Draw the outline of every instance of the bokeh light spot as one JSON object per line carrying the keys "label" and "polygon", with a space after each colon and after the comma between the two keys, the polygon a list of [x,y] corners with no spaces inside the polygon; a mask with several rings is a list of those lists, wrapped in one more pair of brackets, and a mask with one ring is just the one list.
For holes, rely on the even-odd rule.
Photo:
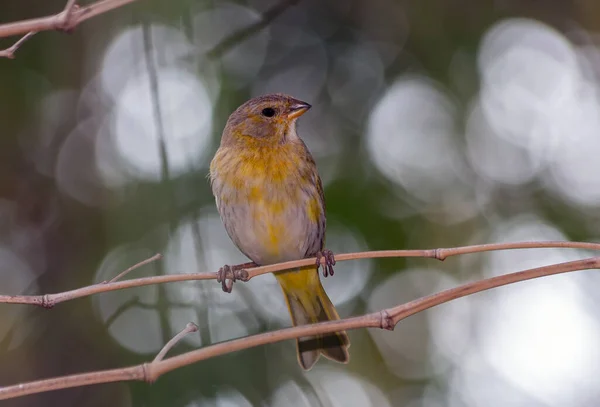
{"label": "bokeh light spot", "polygon": [[[188,169],[191,161],[196,164],[204,158],[212,126],[212,104],[204,86],[195,76],[183,70],[169,68],[158,70],[157,75],[159,102],[161,109],[161,119],[164,124],[164,143],[166,151],[166,160],[170,171],[174,175]],[[114,142],[125,163],[129,165],[134,175],[155,180],[161,177],[163,164],[161,157],[159,130],[156,125],[150,79],[146,73],[128,81],[123,91],[118,97],[115,112],[115,121]]]}

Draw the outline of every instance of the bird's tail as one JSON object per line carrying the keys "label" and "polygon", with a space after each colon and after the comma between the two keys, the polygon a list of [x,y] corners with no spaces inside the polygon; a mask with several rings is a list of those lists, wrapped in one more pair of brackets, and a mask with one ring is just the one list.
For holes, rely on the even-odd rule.
{"label": "bird's tail", "polygon": [[[314,266],[276,273],[275,275],[283,291],[293,324],[295,326],[339,319],[339,315],[328,297],[321,284],[318,273]],[[330,359],[342,363],[347,363],[349,359],[348,349],[350,345],[349,339],[345,331],[297,338],[297,349],[299,365],[307,371],[315,364],[321,354]]]}

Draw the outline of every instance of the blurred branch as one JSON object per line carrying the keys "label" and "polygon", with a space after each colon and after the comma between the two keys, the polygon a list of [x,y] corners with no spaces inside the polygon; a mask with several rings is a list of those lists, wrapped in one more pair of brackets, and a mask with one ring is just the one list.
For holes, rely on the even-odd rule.
{"label": "blurred branch", "polygon": [[63,17],[65,22],[67,22],[71,20],[72,14],[74,10],[75,9],[79,7],[76,4],[76,0],[67,0],[67,3],[63,11],[64,15]]}
{"label": "blurred branch", "polygon": [[0,24],[0,38],[21,35],[25,35],[11,47],[1,51],[0,57],[14,58],[14,53],[23,42],[38,32],[52,30],[71,31],[84,21],[99,15],[133,2],[137,0],[101,0],[81,8],[76,4],[76,0],[68,0],[63,11],[54,15],[32,19]]}
{"label": "blurred branch", "polygon": [[13,59],[15,58],[14,53],[19,49],[22,44],[36,34],[36,32],[35,31],[31,31],[25,35],[16,42],[10,47],[0,51],[0,58],[4,58]]}
{"label": "blurred branch", "polygon": [[10,386],[0,387],[0,399],[8,399],[42,392],[94,384],[127,381],[143,381],[151,383],[157,380],[161,375],[182,367],[207,359],[250,348],[296,338],[359,328],[377,328],[391,330],[403,319],[425,310],[452,300],[490,289],[535,278],[580,270],[600,268],[600,256],[586,259],[531,269],[469,283],[390,308],[356,317],[314,324],[298,326],[250,336],[219,343],[162,360],[160,359],[180,337],[188,332],[189,326],[168,343],[152,362],[129,367],[66,376],[24,383]]}
{"label": "blurred branch", "polygon": [[[203,273],[185,273],[139,278],[125,281],[105,282],[55,294],[35,295],[0,295],[0,303],[37,305],[46,308],[51,308],[59,303],[99,293],[119,290],[136,287],[184,281],[203,280],[212,280],[220,278],[218,272],[205,272]],[[596,250],[600,250],[600,244],[584,242],[552,241],[545,242],[524,242],[487,244],[452,248],[445,248],[418,250],[401,250],[373,251],[339,254],[335,256],[336,261],[343,261],[372,258],[417,257],[438,259],[442,261],[449,257],[459,255],[502,250],[542,248],[566,248]],[[248,281],[252,278],[260,275],[315,264],[316,258],[304,259],[257,267],[245,268],[249,263],[232,267],[233,271],[227,278],[233,280]],[[160,255],[155,255],[129,268],[126,272],[162,258]],[[122,276],[125,272],[118,276]]]}
{"label": "blurred branch", "polygon": [[215,59],[220,57],[233,47],[270,24],[272,21],[284,12],[290,7],[300,2],[300,0],[287,0],[279,3],[266,10],[261,16],[261,19],[256,23],[234,32],[230,35],[226,37],[205,54],[211,59]]}
{"label": "blurred branch", "polygon": [[[24,36],[12,46],[0,51],[0,57],[13,59],[15,51],[27,40],[38,32],[51,30],[72,31],[81,23],[91,18],[136,1],[137,0],[101,0],[81,8],[76,4],[76,0],[68,0],[62,12],[54,15],[2,24],[0,24],[0,38],[21,35]],[[208,58],[218,58],[239,43],[267,26],[290,7],[297,4],[301,0],[285,0],[273,6],[265,11],[258,22],[234,32],[220,42],[207,52]]]}

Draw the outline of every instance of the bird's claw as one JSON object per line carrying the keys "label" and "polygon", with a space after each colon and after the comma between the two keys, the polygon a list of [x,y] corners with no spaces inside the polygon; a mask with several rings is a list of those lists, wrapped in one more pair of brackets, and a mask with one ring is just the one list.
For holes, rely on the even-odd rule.
{"label": "bird's claw", "polygon": [[217,282],[221,282],[222,286],[222,290],[227,293],[232,293],[233,284],[236,279],[235,274],[233,271],[232,267],[228,265],[223,265],[225,266],[221,267],[217,273]]}
{"label": "bird's claw", "polygon": [[[316,262],[317,270],[321,265],[324,278],[330,276],[328,275],[334,276],[334,270],[333,266],[337,263],[336,262],[333,252],[330,250],[325,249],[316,253]],[[321,259],[324,258],[326,263],[321,264]]]}
{"label": "bird's claw", "polygon": [[258,267],[257,263],[251,262],[232,266],[226,265],[220,268],[217,274],[217,282],[221,282],[223,291],[227,293],[232,293],[233,284],[236,280],[247,281],[249,280],[249,273],[244,269]]}

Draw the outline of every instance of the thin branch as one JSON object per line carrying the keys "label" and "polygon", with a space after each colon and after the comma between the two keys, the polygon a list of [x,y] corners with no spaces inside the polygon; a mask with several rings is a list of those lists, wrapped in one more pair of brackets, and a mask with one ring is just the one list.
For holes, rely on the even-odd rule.
{"label": "thin branch", "polygon": [[107,282],[103,282],[106,284],[115,282],[123,277],[130,272],[143,266],[163,258],[162,254],[158,253],[153,256],[142,261],[130,267],[111,279]]}
{"label": "thin branch", "polygon": [[77,7],[76,2],[78,0],[68,0],[63,11],[63,17],[64,21],[70,21],[72,15],[73,9],[74,11]]}
{"label": "thin branch", "polygon": [[136,287],[166,283],[183,281],[204,280],[216,279],[216,273],[190,273],[186,274],[179,274],[160,276],[147,277],[124,281],[120,281],[112,283],[101,283],[88,286],[69,291],[54,294],[38,295],[0,295],[0,303],[17,304],[27,304],[40,306],[46,308],[51,308],[59,303],[99,293],[107,292]]}
{"label": "thin branch", "polygon": [[[459,255],[502,250],[541,248],[567,248],[593,250],[600,250],[600,244],[596,243],[560,241],[549,241],[545,242],[531,242],[499,243],[449,248],[444,248],[420,250],[402,250],[372,251],[353,253],[339,254],[335,256],[336,261],[343,261],[372,258],[390,258],[411,257],[434,258],[442,261],[449,257]],[[139,278],[130,280],[96,284],[60,293],[40,295],[0,295],[0,303],[37,305],[48,309],[59,303],[99,293],[151,285],[185,281],[217,279],[218,275],[215,271],[204,273],[187,273]],[[246,269],[236,270],[234,275],[236,280],[247,281],[259,275],[315,264],[316,258],[305,259]]]}
{"label": "thin branch", "polygon": [[[76,4],[76,0],[68,0],[62,12],[49,16],[0,24],[0,38],[18,35],[24,35],[28,39],[34,34],[41,31],[58,30],[69,32],[73,30],[81,23],[91,18],[136,1],[137,0],[101,0],[81,8]],[[236,45],[264,28],[290,7],[297,4],[301,0],[285,0],[273,6],[265,11],[258,22],[243,28],[226,37],[207,52],[207,56],[212,59],[220,57]],[[14,53],[24,41],[24,38],[11,47],[0,51],[0,57],[14,59]]]}
{"label": "thin branch", "polygon": [[[84,7],[78,7],[75,0],[68,0],[62,12],[50,16],[8,23],[0,25],[0,38],[18,35],[26,36],[11,47],[0,51],[0,57],[14,59],[14,53],[23,42],[37,32],[51,30],[60,30],[68,32],[72,31],[81,23],[91,18],[133,2],[137,0],[102,0]],[[214,59],[220,57],[236,45],[264,28],[290,7],[300,2],[300,0],[285,0],[273,6],[264,12],[258,22],[243,28],[226,37],[207,52],[207,56]]]}
{"label": "thin branch", "polygon": [[223,55],[236,45],[266,27],[276,18],[290,7],[300,2],[300,0],[286,0],[273,6],[264,12],[258,22],[234,32],[230,35],[226,37],[211,49],[207,53],[208,58],[215,59]]}
{"label": "thin branch", "polygon": [[13,59],[15,58],[14,54],[20,47],[20,46],[34,35],[37,33],[35,31],[31,31],[25,35],[16,42],[10,47],[3,50],[0,50],[0,58],[4,58]]}
{"label": "thin branch", "polygon": [[161,350],[156,356],[153,361],[153,363],[159,362],[159,361],[163,360],[166,355],[182,338],[190,333],[198,331],[198,326],[191,322],[186,325],[186,327],[169,341]]}
{"label": "thin branch", "polygon": [[[136,1],[137,0],[101,0],[83,7],[78,7],[75,0],[67,0],[66,6],[60,13],[43,17],[0,24],[0,38],[52,30],[71,31],[84,21]],[[296,4],[301,0],[286,0],[273,6],[263,13],[260,20],[254,24],[243,28],[229,35],[207,52],[208,58],[217,58],[221,56],[234,46],[250,36],[261,30],[290,7]],[[14,46],[3,51],[0,56],[14,58]]]}
{"label": "thin branch", "polygon": [[422,311],[458,298],[505,285],[541,277],[580,270],[600,268],[600,256],[586,259],[531,269],[469,283],[400,305],[361,316],[321,323],[293,327],[232,340],[219,343],[166,359],[130,367],[72,375],[24,383],[0,388],[0,399],[8,399],[48,391],[94,384],[128,381],[145,381],[149,383],[156,381],[160,376],[174,370],[200,361],[249,348],[301,337],[360,328],[377,328],[393,330],[398,321]]}
{"label": "thin branch", "polygon": [[27,34],[31,32],[36,32],[52,30],[59,30],[68,31],[72,30],[84,21],[125,5],[133,2],[137,0],[101,0],[84,7],[77,7],[74,0],[68,0],[64,9],[59,13],[54,15],[32,19],[0,24],[0,38]]}

